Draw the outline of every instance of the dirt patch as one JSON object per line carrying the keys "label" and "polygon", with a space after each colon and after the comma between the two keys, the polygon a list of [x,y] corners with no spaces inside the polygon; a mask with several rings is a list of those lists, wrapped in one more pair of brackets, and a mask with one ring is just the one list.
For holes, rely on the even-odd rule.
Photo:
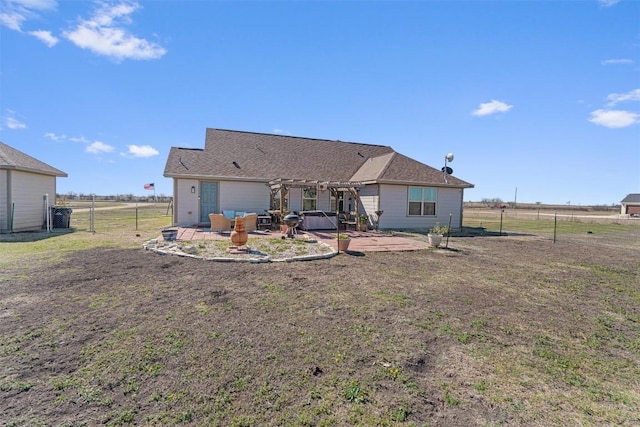
{"label": "dirt patch", "polygon": [[[0,274],[0,410],[9,425],[181,424],[192,425],[422,425],[555,424],[561,418],[584,422],[632,424],[638,407],[638,394],[630,388],[637,377],[638,351],[633,344],[638,335],[638,290],[628,286],[638,276],[638,232],[630,236],[579,236],[556,243],[533,237],[452,238],[449,250],[369,253],[310,262],[259,264],[216,263],[141,250],[95,249],[77,252],[55,265],[36,265],[30,260],[17,263]],[[614,379],[603,371],[609,362],[629,373]],[[599,411],[604,398],[610,412]],[[589,338],[600,340],[600,346],[588,344]],[[600,366],[594,366],[586,356],[594,358]]]}

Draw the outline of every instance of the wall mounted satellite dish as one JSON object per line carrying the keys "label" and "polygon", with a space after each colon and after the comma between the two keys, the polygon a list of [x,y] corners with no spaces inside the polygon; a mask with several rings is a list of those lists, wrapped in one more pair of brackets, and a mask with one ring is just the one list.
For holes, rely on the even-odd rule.
{"label": "wall mounted satellite dish", "polygon": [[453,170],[452,168],[447,166],[448,167],[443,167],[442,166],[441,171],[449,175],[453,174]]}

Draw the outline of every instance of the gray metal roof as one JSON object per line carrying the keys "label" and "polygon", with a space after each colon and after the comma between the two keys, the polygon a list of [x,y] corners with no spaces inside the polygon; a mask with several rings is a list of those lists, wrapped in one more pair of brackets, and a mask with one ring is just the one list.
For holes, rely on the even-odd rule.
{"label": "gray metal roof", "polygon": [[629,194],[620,202],[623,203],[640,203],[640,194]]}
{"label": "gray metal roof", "polygon": [[473,185],[452,176],[445,182],[442,172],[398,153],[388,146],[237,131],[214,129],[207,129],[204,149],[172,147],[165,166],[164,177],[172,177],[258,181],[266,182],[277,178],[301,180],[334,181],[350,181],[449,185],[460,187],[473,187]]}
{"label": "gray metal roof", "polygon": [[64,172],[9,146],[4,143],[0,142],[0,169],[12,169],[62,177],[67,177],[68,175]]}

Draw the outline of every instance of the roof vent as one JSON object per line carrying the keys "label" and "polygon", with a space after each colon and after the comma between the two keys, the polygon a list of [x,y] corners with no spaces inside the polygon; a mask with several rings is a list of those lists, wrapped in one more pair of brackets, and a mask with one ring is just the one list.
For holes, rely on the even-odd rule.
{"label": "roof vent", "polygon": [[233,165],[237,168],[240,169],[240,165],[235,161],[233,161]]}

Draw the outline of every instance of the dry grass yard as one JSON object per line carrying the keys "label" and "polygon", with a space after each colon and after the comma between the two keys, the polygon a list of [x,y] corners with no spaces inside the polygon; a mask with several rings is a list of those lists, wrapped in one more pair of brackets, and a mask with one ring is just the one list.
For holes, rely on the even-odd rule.
{"label": "dry grass yard", "polygon": [[104,211],[96,220],[96,233],[86,232],[86,213],[72,213],[73,233],[0,236],[0,412],[4,426],[165,425],[250,426],[493,426],[640,425],[640,224],[560,221],[557,242],[551,241],[553,221],[507,216],[502,227],[507,234],[499,237],[495,214],[467,216],[471,235],[450,237],[449,249],[344,254],[322,261],[260,264],[224,263],[150,253],[140,248],[168,222],[163,207],[143,207],[135,230],[131,208]]}

